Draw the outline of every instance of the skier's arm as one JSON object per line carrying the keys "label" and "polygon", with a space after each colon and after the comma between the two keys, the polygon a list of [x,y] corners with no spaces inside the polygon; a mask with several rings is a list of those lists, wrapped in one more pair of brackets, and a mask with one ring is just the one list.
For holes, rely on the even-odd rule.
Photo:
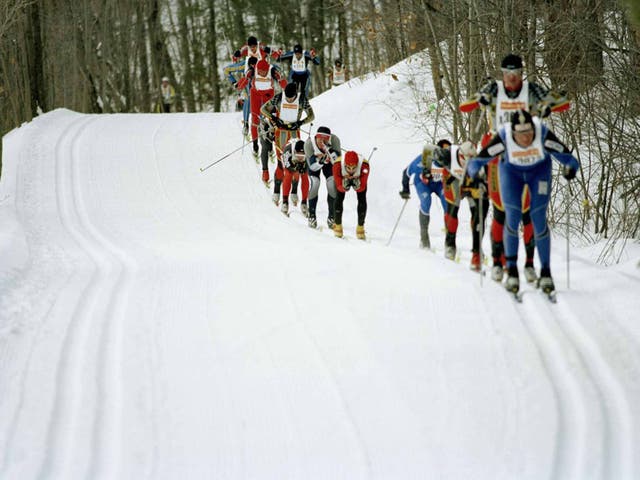
{"label": "skier's arm", "polygon": [[496,156],[501,155],[505,152],[506,147],[499,133],[496,133],[492,138],[488,145],[479,152],[477,156],[470,160],[467,164],[466,172],[472,179],[476,179],[478,176],[481,168],[483,167]]}
{"label": "skier's arm", "polygon": [[334,181],[337,190],[342,193],[346,192],[344,185],[344,179],[342,175],[342,170],[341,161],[339,160],[333,164],[332,169]]}
{"label": "skier's arm", "polygon": [[495,101],[495,97],[497,94],[497,84],[495,80],[492,80],[487,83],[471,98],[465,101],[459,105],[459,110],[465,113],[469,113],[480,107],[486,107],[490,105]]}
{"label": "skier's arm", "polygon": [[359,179],[360,185],[356,187],[356,192],[362,192],[366,190],[367,186],[368,178],[370,171],[370,166],[366,159],[362,162]]}
{"label": "skier's arm", "polygon": [[320,159],[316,156],[315,151],[313,145],[313,138],[309,138],[305,143],[304,151],[309,170],[313,171],[317,171],[321,170],[325,163],[324,161],[324,157]]}
{"label": "skier's arm", "polygon": [[547,129],[543,144],[546,151],[557,161],[563,165],[563,175],[569,180],[575,177],[576,172],[580,168],[580,164],[576,157],[573,156],[571,152],[555,135],[552,131]]}

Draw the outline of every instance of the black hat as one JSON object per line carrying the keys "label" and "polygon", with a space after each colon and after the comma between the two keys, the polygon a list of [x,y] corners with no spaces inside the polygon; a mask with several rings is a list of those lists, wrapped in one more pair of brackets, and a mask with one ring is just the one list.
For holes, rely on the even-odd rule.
{"label": "black hat", "polygon": [[297,92],[297,87],[296,83],[293,82],[289,83],[285,86],[284,93],[285,97],[290,98],[292,98],[296,96]]}
{"label": "black hat", "polygon": [[249,57],[248,61],[248,65],[251,67],[255,66],[257,64],[258,60],[258,58],[256,57]]}
{"label": "black hat", "polygon": [[522,58],[519,56],[511,53],[503,58],[501,65],[501,69],[515,70],[523,68]]}
{"label": "black hat", "polygon": [[257,38],[254,36],[249,36],[247,42],[248,45],[251,46],[257,46],[258,44]]}
{"label": "black hat", "polygon": [[300,44],[296,44],[293,49],[294,53],[302,53],[303,51],[302,46]]}
{"label": "black hat", "polygon": [[340,66],[342,65],[342,63],[340,59],[336,59],[334,63],[335,65]]}
{"label": "black hat", "polygon": [[294,152],[299,152],[297,153],[304,152],[304,148],[305,142],[302,140],[297,140],[295,143],[294,148]]}
{"label": "black hat", "polygon": [[511,116],[511,125],[512,131],[517,131],[528,130],[529,128],[533,128],[533,120],[531,115],[529,112],[520,109],[515,111]]}
{"label": "black hat", "polygon": [[443,148],[447,148],[451,146],[453,144],[447,139],[442,139],[437,142],[437,146]]}
{"label": "black hat", "polygon": [[329,127],[323,126],[322,126],[317,129],[317,134],[322,134],[331,135],[331,131]]}
{"label": "black hat", "polygon": [[241,52],[240,50],[236,50],[233,55],[234,57],[239,58],[241,56]]}

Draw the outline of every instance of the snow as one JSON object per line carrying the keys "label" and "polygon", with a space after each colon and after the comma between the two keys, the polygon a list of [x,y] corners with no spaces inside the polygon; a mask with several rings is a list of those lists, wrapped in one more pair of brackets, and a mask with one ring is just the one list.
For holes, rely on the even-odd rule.
{"label": "snow", "polygon": [[[565,240],[555,231],[552,246],[552,269],[559,292],[556,306],[526,285],[522,304],[516,304],[497,284],[468,270],[471,243],[468,208],[463,203],[458,238],[461,262],[445,261],[442,210],[434,200],[430,230],[435,252],[421,251],[418,246],[418,201],[413,191],[390,246],[385,246],[403,205],[399,195],[401,171],[431,138],[420,138],[402,118],[418,111],[409,87],[411,64],[401,64],[376,77],[354,80],[311,100],[317,117],[312,128],[328,124],[346,147],[372,157],[366,229],[371,242],[356,240],[355,194],[348,193],[343,223],[347,240],[335,239],[329,230],[311,231],[297,208],[286,219],[272,203],[248,147],[201,173],[200,169],[241,145],[239,113],[84,115],[62,109],[46,113],[4,137],[0,209],[0,478],[408,479],[413,478],[470,479],[639,479],[638,433],[640,429],[640,277],[638,244],[627,244],[619,266],[599,267],[593,248],[571,248],[570,290],[566,287]],[[326,192],[322,186],[318,211],[319,223],[326,223]]]}

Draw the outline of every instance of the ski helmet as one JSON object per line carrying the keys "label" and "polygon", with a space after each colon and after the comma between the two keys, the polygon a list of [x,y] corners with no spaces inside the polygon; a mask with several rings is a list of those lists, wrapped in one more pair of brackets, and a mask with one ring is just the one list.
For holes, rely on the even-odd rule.
{"label": "ski helmet", "polygon": [[523,63],[521,57],[512,53],[510,53],[504,57],[501,63],[501,68],[507,70],[519,70],[523,68]]}
{"label": "ski helmet", "polygon": [[294,53],[302,53],[303,51],[302,46],[300,44],[296,44],[293,49]]}
{"label": "ski helmet", "polygon": [[354,151],[347,151],[344,156],[344,162],[346,166],[352,167],[357,166],[357,165],[359,161],[358,154]]}
{"label": "ski helmet", "polygon": [[284,91],[284,94],[286,98],[292,98],[296,96],[297,94],[297,85],[293,82],[286,84]]}
{"label": "ski helmet", "polygon": [[249,36],[247,41],[247,45],[250,46],[257,46],[258,44],[257,38],[254,36]]}
{"label": "ski helmet", "polygon": [[527,131],[533,129],[533,120],[531,114],[525,110],[519,109],[514,112],[511,116],[511,125],[512,131],[517,132]]}
{"label": "ski helmet", "polygon": [[270,66],[268,62],[266,60],[262,59],[257,62],[256,67],[257,71],[261,73],[266,74],[269,70]]}

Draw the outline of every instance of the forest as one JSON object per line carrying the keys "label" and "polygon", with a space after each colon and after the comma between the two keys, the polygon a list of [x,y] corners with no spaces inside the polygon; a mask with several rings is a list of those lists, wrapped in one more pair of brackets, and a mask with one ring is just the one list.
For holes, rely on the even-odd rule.
{"label": "forest", "polygon": [[435,84],[434,98],[415,97],[428,114],[428,105],[435,105],[439,114],[450,123],[451,138],[456,142],[481,137],[480,112],[470,116],[460,113],[457,105],[474,94],[489,78],[498,76],[501,57],[512,51],[524,57],[526,78],[569,96],[572,109],[552,119],[552,126],[579,159],[583,168],[568,189],[554,189],[550,215],[551,223],[587,243],[606,240],[601,256],[602,263],[615,263],[621,242],[640,240],[640,166],[634,150],[640,136],[640,8],[638,1],[592,0],[282,0],[277,2],[251,0],[0,0],[0,136],[41,113],[62,107],[85,113],[137,113],[158,111],[161,78],[167,76],[177,92],[176,111],[191,112],[232,111],[236,94],[221,72],[250,34],[272,48],[289,50],[296,44],[315,49],[322,63],[313,69],[312,97],[331,87],[327,74],[335,59],[341,59],[352,79],[369,74],[383,74],[387,68],[422,51],[430,60],[425,72]]}

